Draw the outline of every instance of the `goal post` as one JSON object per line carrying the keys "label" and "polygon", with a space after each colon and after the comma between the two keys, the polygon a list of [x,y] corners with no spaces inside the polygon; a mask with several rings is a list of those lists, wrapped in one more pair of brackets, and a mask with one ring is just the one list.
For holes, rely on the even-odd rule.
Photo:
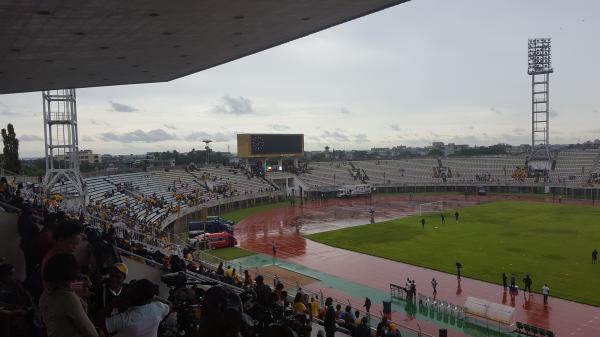
{"label": "goal post", "polygon": [[444,201],[437,201],[435,202],[431,202],[418,204],[417,211],[418,215],[421,216],[425,214],[438,213],[443,213],[444,211]]}

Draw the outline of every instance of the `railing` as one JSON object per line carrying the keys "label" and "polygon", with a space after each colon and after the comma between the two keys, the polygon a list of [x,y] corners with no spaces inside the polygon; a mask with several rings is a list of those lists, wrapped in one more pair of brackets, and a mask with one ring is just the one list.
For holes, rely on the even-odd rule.
{"label": "railing", "polygon": [[197,212],[204,208],[209,208],[217,206],[228,203],[254,199],[268,197],[273,197],[284,196],[284,192],[278,191],[272,191],[268,192],[261,192],[252,194],[229,197],[218,199],[214,199],[204,203],[182,209],[180,212],[172,214],[163,220],[161,228],[163,229],[173,222],[179,218],[195,212]]}
{"label": "railing", "polygon": [[[273,280],[273,285],[279,282],[284,285],[284,288],[291,294],[292,291],[302,291],[303,293],[315,298],[318,297],[321,302],[322,307],[324,303],[324,295],[321,290],[315,291],[310,289],[302,288],[298,282],[294,283],[291,283],[282,278],[279,278],[278,275],[259,270],[259,267],[246,268],[240,263],[234,265],[229,261],[214,256],[204,251],[194,252],[194,259],[198,261],[202,262],[203,266],[216,270],[217,266],[221,263],[225,266],[230,265],[238,270],[240,274],[245,270],[255,270],[257,275],[259,272],[264,278],[265,280]],[[369,323],[372,329],[377,326],[372,319],[379,321],[383,318],[379,315],[378,315],[364,311],[353,306],[353,310],[360,312],[361,317],[369,317]],[[433,336],[402,324],[396,323],[399,327],[418,336],[427,337],[435,337]],[[338,299],[332,297],[334,306],[339,304],[343,307],[347,305],[351,305],[349,301],[345,301]]]}
{"label": "railing", "polygon": [[124,225],[112,224],[108,221],[92,216],[90,216],[88,220],[91,226],[105,230],[112,228],[114,229],[118,237],[129,240],[133,242],[141,244],[150,251],[154,251],[158,250],[167,255],[175,254],[183,258],[183,250],[184,246],[180,244],[177,237],[169,233],[162,233],[160,237],[147,233],[140,232],[133,229],[128,228]]}

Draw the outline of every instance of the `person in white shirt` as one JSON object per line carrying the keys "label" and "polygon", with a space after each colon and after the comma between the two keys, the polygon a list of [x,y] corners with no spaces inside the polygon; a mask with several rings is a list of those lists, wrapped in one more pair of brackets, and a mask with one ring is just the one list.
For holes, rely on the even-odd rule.
{"label": "person in white shirt", "polygon": [[107,318],[105,322],[106,330],[110,335],[116,334],[120,337],[157,337],[160,322],[167,317],[171,310],[171,303],[164,299],[158,297],[158,286],[146,279],[142,279],[130,285],[127,295],[131,304],[129,308],[125,311],[116,315]]}
{"label": "person in white shirt", "polygon": [[544,300],[544,304],[547,304],[548,302],[548,298],[550,289],[547,284],[544,284],[543,288],[542,286],[542,292]]}

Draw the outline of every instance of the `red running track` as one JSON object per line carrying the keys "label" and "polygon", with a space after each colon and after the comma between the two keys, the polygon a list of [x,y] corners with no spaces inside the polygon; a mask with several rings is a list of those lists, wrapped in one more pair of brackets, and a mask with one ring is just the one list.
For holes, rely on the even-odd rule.
{"label": "red running track", "polygon": [[410,197],[403,195],[374,196],[372,200],[368,198],[344,200],[336,199],[323,202],[310,202],[303,206],[288,207],[262,212],[249,217],[236,225],[236,235],[241,247],[266,254],[272,254],[272,242],[275,241],[277,246],[277,257],[361,284],[387,291],[390,283],[404,284],[406,277],[416,280],[419,292],[426,294],[431,292],[430,282],[433,276],[439,283],[437,297],[448,302],[462,305],[468,295],[516,307],[516,320],[554,331],[559,336],[600,337],[600,308],[559,299],[550,298],[548,305],[544,305],[541,295],[536,294],[525,296],[521,291],[517,297],[512,297],[499,286],[485,282],[464,278],[458,283],[455,275],[440,272],[324,245],[305,239],[302,235],[354,225],[363,224],[369,222],[369,209],[375,210],[375,220],[380,221],[405,216],[413,213],[418,203],[445,200],[445,207],[464,206],[501,199],[514,199],[536,201],[550,201],[545,199],[510,196],[476,197],[466,198],[457,194],[443,196],[435,195]]}

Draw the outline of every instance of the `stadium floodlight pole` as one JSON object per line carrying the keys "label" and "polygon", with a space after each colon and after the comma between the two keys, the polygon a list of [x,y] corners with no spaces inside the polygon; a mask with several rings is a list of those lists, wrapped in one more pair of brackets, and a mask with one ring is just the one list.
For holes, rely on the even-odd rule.
{"label": "stadium floodlight pole", "polygon": [[206,163],[208,166],[209,162],[209,155],[210,149],[209,144],[213,141],[209,139],[203,139],[205,140],[201,141],[205,143],[206,157]]}
{"label": "stadium floodlight pole", "polygon": [[42,185],[44,193],[48,195],[57,192],[66,197],[68,202],[75,202],[77,207],[85,206],[86,191],[80,171],[78,154],[79,150],[78,143],[78,131],[77,118],[76,95],[75,89],[61,89],[42,91],[43,103],[44,136],[46,167],[46,171]]}
{"label": "stadium floodlight pole", "polygon": [[542,169],[547,170],[551,161],[549,142],[549,75],[554,71],[551,64],[551,38],[535,38],[528,40],[528,74],[531,75],[532,95],[532,133],[531,150],[529,160],[538,163],[547,163],[543,166],[538,165],[533,169]]}

